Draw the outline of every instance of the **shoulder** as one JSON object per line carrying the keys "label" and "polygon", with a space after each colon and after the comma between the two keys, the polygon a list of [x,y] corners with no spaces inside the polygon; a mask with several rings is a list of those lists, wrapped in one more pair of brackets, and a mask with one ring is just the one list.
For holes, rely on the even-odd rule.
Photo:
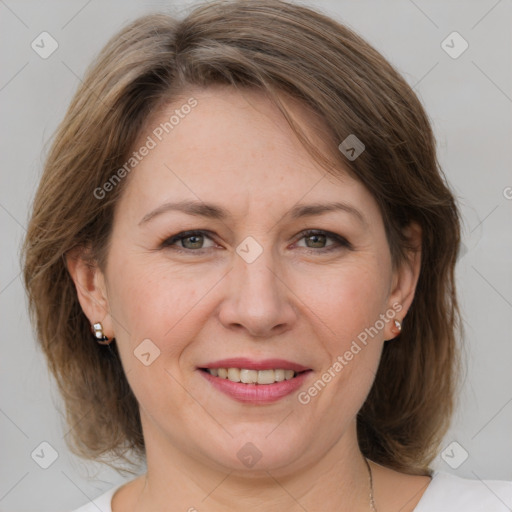
{"label": "shoulder", "polygon": [[99,509],[102,512],[112,512],[111,504],[113,496],[115,493],[123,484],[116,486],[111,489],[98,497],[90,501],[86,504],[75,510],[72,512],[98,512]]}
{"label": "shoulder", "polygon": [[463,478],[444,472],[434,472],[431,482],[414,511],[414,512],[508,512],[512,509],[512,482],[487,480],[472,480]]}
{"label": "shoulder", "polygon": [[124,482],[114,486],[108,491],[95,498],[72,512],[112,512],[113,507],[117,510],[124,510],[131,508],[131,504],[140,493],[145,482],[145,475],[141,475],[136,478],[127,482]]}

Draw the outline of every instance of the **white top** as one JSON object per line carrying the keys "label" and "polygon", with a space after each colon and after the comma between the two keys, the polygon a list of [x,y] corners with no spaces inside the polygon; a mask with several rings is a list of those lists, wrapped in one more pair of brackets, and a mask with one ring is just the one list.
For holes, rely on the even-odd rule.
{"label": "white top", "polygon": [[[432,480],[413,512],[510,512],[512,508],[512,482],[504,481],[485,481],[464,479],[445,472],[434,472]],[[115,487],[73,512],[112,512],[111,501],[114,494],[124,483]]]}

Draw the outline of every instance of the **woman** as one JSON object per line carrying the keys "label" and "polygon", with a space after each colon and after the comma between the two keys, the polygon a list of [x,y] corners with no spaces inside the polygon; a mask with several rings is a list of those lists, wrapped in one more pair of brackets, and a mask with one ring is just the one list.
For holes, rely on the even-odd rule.
{"label": "woman", "polygon": [[244,510],[322,510],[371,511],[508,510],[504,502],[512,500],[512,484],[493,483],[500,500],[484,485],[429,470],[449,422],[456,380],[458,312],[453,273],[460,239],[457,207],[436,161],[435,144],[427,116],[412,90],[383,57],[349,29],[307,8],[278,1],[259,0],[248,2],[212,2],[180,21],[156,14],[135,21],[109,42],[86,77],[57,133],[35,201],[25,247],[25,279],[42,347],[66,401],[76,452],[92,459],[144,460],[148,472],[83,507],[80,511]]}

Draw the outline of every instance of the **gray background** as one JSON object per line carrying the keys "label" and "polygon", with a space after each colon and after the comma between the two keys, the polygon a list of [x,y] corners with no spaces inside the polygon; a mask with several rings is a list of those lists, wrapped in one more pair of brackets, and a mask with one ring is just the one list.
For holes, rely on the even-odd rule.
{"label": "gray background", "polygon": [[[512,4],[510,0],[452,1],[401,0],[387,1],[309,1],[358,31],[396,65],[421,98],[430,114],[438,140],[440,161],[459,200],[464,217],[464,251],[458,265],[457,276],[466,333],[467,366],[460,403],[452,427],[444,442],[445,458],[455,468],[468,453],[467,459],[455,470],[439,456],[435,468],[473,478],[512,480],[512,339],[512,256],[511,89],[512,79],[511,36]],[[91,59],[121,26],[141,14],[161,9],[176,14],[183,12],[185,2],[72,0],[64,2],[0,0],[0,116],[2,120],[0,217],[2,257],[0,271],[1,348],[0,424],[1,432],[0,511],[52,511],[73,509],[123,480],[112,470],[82,461],[68,452],[64,441],[69,428],[63,420],[62,407],[29,325],[20,274],[18,250],[25,231],[29,203],[34,193],[48,143]],[[31,43],[42,31],[48,31],[60,46],[48,59],[42,59],[31,47]],[[440,43],[455,30],[469,43],[469,48],[455,60],[444,51]],[[30,455],[45,440],[58,452],[58,459],[47,469],[42,469]],[[39,460],[49,457],[49,450],[38,448]],[[458,50],[459,42],[448,43]]]}

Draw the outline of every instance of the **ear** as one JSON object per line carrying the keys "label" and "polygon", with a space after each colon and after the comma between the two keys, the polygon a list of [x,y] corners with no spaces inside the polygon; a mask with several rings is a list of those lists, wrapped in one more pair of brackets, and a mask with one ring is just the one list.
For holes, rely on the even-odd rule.
{"label": "ear", "polygon": [[68,270],[74,282],[78,298],[83,311],[91,324],[98,322],[102,324],[104,333],[109,339],[114,338],[114,334],[108,299],[106,284],[104,275],[95,262],[90,258],[88,249],[82,247],[78,247],[73,249],[66,254],[66,262]]}
{"label": "ear", "polygon": [[410,223],[402,232],[407,239],[409,248],[408,248],[404,259],[394,271],[390,295],[388,299],[388,309],[393,310],[396,312],[393,322],[389,322],[386,334],[388,340],[395,337],[400,333],[399,329],[395,328],[394,321],[396,318],[401,324],[413,301],[421,267],[421,253],[422,231],[420,226],[416,223]]}

